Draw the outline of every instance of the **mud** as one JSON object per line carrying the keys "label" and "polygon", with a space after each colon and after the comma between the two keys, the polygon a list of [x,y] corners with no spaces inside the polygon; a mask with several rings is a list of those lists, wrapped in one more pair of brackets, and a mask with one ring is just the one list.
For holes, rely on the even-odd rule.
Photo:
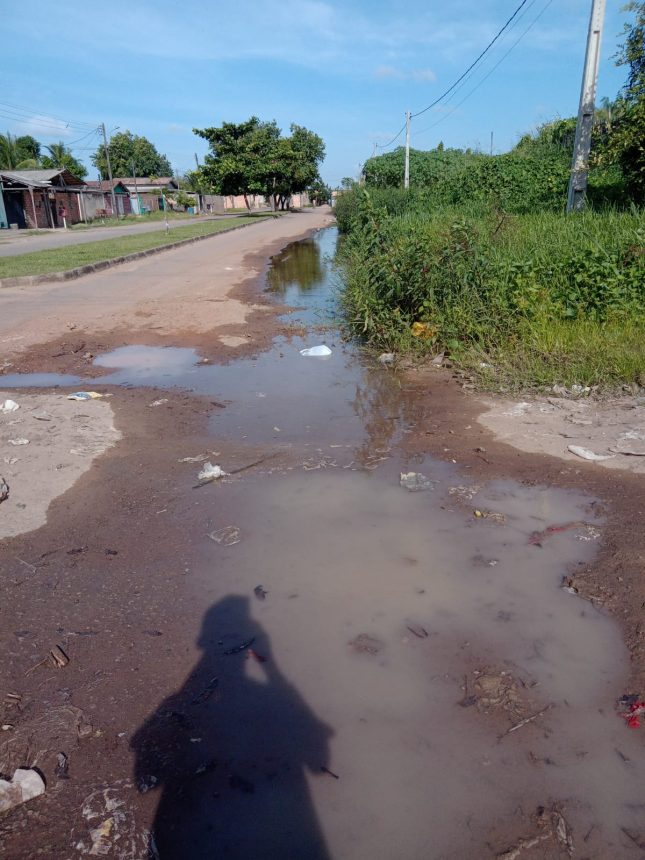
{"label": "mud", "polygon": [[[641,663],[635,640],[642,495],[634,476],[512,451],[476,423],[477,408],[444,373],[400,375],[343,344],[328,324],[327,303],[332,276],[322,257],[329,235],[281,253],[269,282],[290,304],[307,306],[301,336],[277,339],[268,351],[220,365],[202,363],[203,354],[133,343],[115,354],[102,354],[94,369],[110,399],[123,440],[50,507],[46,527],[2,542],[2,575],[7,596],[0,638],[9,660],[2,666],[2,689],[19,697],[6,700],[2,720],[18,748],[62,705],[78,708],[90,730],[69,738],[57,728],[22,753],[24,759],[55,742],[69,755],[69,779],[57,779],[52,756],[36,757],[49,783],[46,794],[0,822],[7,856],[108,854],[133,859],[154,839],[161,857],[210,856],[215,848],[224,857],[405,858],[522,857],[640,857],[643,794],[636,765],[643,741],[616,712],[615,703],[626,691],[636,693]],[[232,474],[200,487],[196,475],[207,458]],[[65,668],[37,664],[55,644],[71,657]],[[304,359],[298,349],[326,341],[333,350],[329,359]],[[418,493],[401,486],[401,472],[430,478]],[[633,663],[618,625],[606,609],[622,618]],[[0,745],[0,771],[15,764]]]}

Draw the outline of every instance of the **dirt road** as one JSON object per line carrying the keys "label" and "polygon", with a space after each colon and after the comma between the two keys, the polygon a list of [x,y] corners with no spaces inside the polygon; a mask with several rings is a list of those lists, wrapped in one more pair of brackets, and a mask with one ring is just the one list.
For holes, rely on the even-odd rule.
{"label": "dirt road", "polygon": [[[0,818],[1,850],[13,860],[36,856],[146,858],[309,858],[355,860],[498,858],[641,858],[643,791],[637,765],[644,741],[614,709],[622,694],[639,695],[645,678],[641,630],[643,501],[639,475],[512,449],[476,420],[485,407],[463,392],[446,370],[405,374],[342,342],[327,313],[335,275],[324,259],[335,250],[333,231],[287,246],[329,217],[313,213],[257,226],[135,265],[32,294],[10,291],[0,321],[5,367],[0,393],[21,407],[0,417],[10,487],[11,535],[1,542],[0,673],[0,772],[9,776],[17,766],[38,767],[47,781],[46,793]],[[52,454],[28,479],[42,484],[41,498],[20,494],[21,464],[33,445]],[[84,441],[100,421],[103,446],[76,463],[69,429],[83,427]],[[74,461],[74,483],[51,488],[47,472]],[[301,356],[300,349],[325,343],[332,352],[326,359]],[[227,473],[210,483],[198,477],[209,461]],[[95,389],[98,400],[66,401],[74,389]],[[39,501],[35,520],[19,535],[20,516]],[[46,524],[36,528],[46,496],[60,494],[48,506]],[[56,373],[58,377],[16,377],[15,372]],[[50,397],[44,425],[37,398]],[[36,433],[28,446],[8,444]],[[278,319],[286,305],[301,309]]]}

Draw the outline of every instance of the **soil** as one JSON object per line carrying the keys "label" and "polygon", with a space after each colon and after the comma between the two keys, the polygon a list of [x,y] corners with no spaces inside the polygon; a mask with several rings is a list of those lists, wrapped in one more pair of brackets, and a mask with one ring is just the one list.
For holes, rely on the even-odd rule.
{"label": "soil", "polygon": [[[185,632],[194,623],[194,608],[185,584],[195,572],[188,548],[203,540],[203,519],[219,524],[229,519],[229,503],[214,484],[200,487],[196,475],[205,459],[226,464],[228,472],[249,466],[249,475],[294,465],[302,455],[293,446],[259,447],[244,439],[215,442],[208,428],[213,411],[223,406],[208,397],[182,391],[135,388],[107,401],[65,405],[65,409],[102,415],[104,431],[113,422],[118,444],[86,461],[72,484],[34,489],[33,476],[14,464],[10,484],[29,480],[32,496],[40,495],[33,522],[2,540],[0,560],[3,600],[0,642],[5,659],[0,670],[0,770],[4,774],[28,759],[47,776],[46,795],[0,820],[3,856],[16,860],[38,856],[69,857],[71,833],[78,853],[141,858],[158,800],[144,773],[114,779],[132,772],[132,728],[144,725],[160,690],[183,688],[186,663],[199,663],[199,649]],[[631,658],[628,693],[640,696],[645,689],[645,632],[642,628],[645,502],[639,458],[627,456],[592,464],[561,451],[571,440],[553,435],[570,429],[575,406],[547,412],[532,404],[533,436],[528,436],[520,415],[508,416],[513,404],[464,392],[448,370],[430,368],[407,373],[405,386],[410,428],[403,444],[409,457],[431,454],[458,467],[474,484],[507,477],[527,486],[551,486],[582,491],[602,501],[603,543],[593,561],[575,566],[566,584],[614,616],[621,625]],[[280,308],[264,299],[262,276],[271,253],[329,220],[328,212],[309,223],[301,219],[281,235],[267,234],[252,252],[236,249],[238,269],[215,285],[217,302],[208,302],[195,282],[164,298],[126,299],[112,311],[106,299],[51,313],[57,301],[54,289],[42,311],[33,304],[0,325],[5,372],[53,371],[94,376],[104,369],[91,367],[91,357],[125,344],[192,346],[208,361],[225,363],[242,355],[256,355],[289,326],[277,318]],[[492,822],[493,839],[481,856],[531,857],[568,857],[566,830],[559,807],[533,812],[519,809],[513,822]],[[513,720],[532,712],[513,680],[473,657],[474,684],[463,692],[465,705],[470,694],[485,712],[498,711],[500,735]],[[361,660],[379,659],[380,641],[358,630],[357,638],[345,637]],[[205,253],[207,243],[171,252],[145,265],[151,282],[170,255]],[[8,393],[29,408],[64,408],[55,394],[41,407],[40,394]],[[611,408],[594,405],[594,429],[624,413],[625,399]],[[577,424],[574,443],[597,449],[598,438]],[[46,655],[58,646],[70,662],[57,668]],[[228,781],[244,796],[253,788],[235,773]],[[61,750],[70,758],[69,780],[57,773]],[[90,276],[97,290],[109,273]],[[35,436],[29,452],[45,450]],[[250,656],[265,659],[257,642]],[[200,759],[194,773],[212,766]],[[257,582],[262,581],[262,559],[258,559]],[[46,526],[34,530],[47,509]],[[104,836],[95,829],[112,820]],[[126,280],[138,267],[124,266]],[[611,444],[623,431],[612,427]],[[204,697],[218,694],[202,684]],[[188,475],[197,489],[185,490]],[[191,294],[202,303],[189,308]],[[329,792],[338,781],[331,772]]]}

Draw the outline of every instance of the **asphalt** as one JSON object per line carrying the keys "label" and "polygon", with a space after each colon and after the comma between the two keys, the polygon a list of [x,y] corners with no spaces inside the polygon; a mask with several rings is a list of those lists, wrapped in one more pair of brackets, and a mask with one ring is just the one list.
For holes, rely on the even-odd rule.
{"label": "asphalt", "polygon": [[[131,223],[121,226],[108,226],[92,227],[81,230],[48,229],[34,233],[30,231],[0,231],[0,257],[18,255],[87,243],[141,233],[157,232],[165,230],[164,221],[151,221],[146,223]],[[170,230],[190,224],[218,220],[240,218],[240,212],[228,215],[210,216],[170,220],[169,225]]]}

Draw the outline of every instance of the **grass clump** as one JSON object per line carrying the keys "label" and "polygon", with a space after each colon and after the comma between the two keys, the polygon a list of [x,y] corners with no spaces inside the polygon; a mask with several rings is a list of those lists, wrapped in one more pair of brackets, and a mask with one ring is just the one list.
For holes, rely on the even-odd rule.
{"label": "grass clump", "polygon": [[572,216],[547,210],[513,215],[474,202],[470,207],[436,206],[429,211],[414,198],[396,214],[374,203],[370,195],[361,188],[340,197],[340,224],[347,232],[340,254],[345,283],[342,301],[350,331],[378,348],[421,355],[443,349],[488,387],[523,388],[576,383],[610,388],[629,383],[645,384],[645,216],[644,212],[588,211]]}

